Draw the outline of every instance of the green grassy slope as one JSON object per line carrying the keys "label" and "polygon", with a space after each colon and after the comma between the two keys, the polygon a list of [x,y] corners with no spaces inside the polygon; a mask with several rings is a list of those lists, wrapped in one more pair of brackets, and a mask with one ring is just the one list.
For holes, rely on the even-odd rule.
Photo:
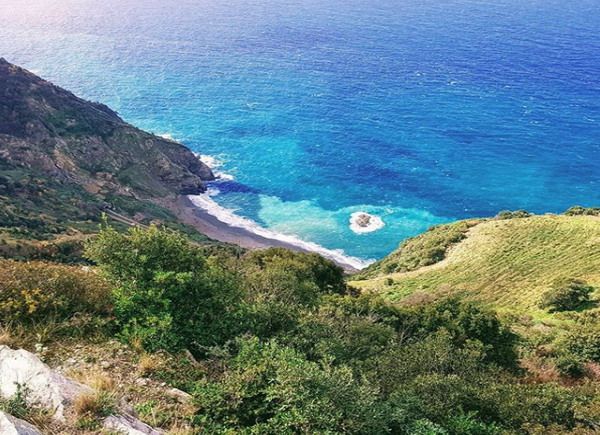
{"label": "green grassy slope", "polygon": [[[350,284],[364,290],[380,292],[392,301],[399,301],[410,295],[414,298],[421,293],[439,295],[460,292],[473,299],[492,304],[500,308],[529,310],[536,308],[541,295],[555,280],[575,278],[586,280],[592,285],[600,286],[600,216],[586,216],[546,215],[506,220],[482,220],[444,225],[426,233],[402,245],[412,249],[401,249],[356,278]],[[386,268],[398,270],[396,265],[417,254],[427,257],[428,252],[437,252],[440,261],[411,270],[386,273]],[[431,246],[440,246],[438,251]],[[425,246],[429,249],[414,249]],[[461,231],[468,227],[463,236]],[[453,246],[448,240],[456,241]]]}

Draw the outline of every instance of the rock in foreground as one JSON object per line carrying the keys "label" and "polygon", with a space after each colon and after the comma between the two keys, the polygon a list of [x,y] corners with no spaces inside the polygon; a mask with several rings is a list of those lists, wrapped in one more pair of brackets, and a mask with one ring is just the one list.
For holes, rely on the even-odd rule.
{"label": "rock in foreground", "polygon": [[5,435],[43,435],[34,426],[25,421],[16,418],[5,413],[0,411],[0,434]]}
{"label": "rock in foreground", "polygon": [[0,396],[7,398],[14,397],[19,387],[26,388],[28,401],[34,404],[50,410],[54,419],[63,421],[65,417],[65,410],[79,395],[93,392],[90,388],[71,380],[52,370],[35,355],[23,349],[13,350],[6,346],[0,346]]}

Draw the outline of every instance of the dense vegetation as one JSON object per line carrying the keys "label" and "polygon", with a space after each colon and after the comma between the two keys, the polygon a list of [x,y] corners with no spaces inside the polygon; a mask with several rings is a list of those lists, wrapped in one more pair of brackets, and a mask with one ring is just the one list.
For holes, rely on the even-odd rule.
{"label": "dense vegetation", "polygon": [[[5,334],[11,334],[14,345],[91,340],[101,343],[116,337],[140,353],[140,363],[150,375],[193,394],[193,409],[183,416],[169,410],[157,415],[155,400],[135,405],[141,416],[168,427],[183,420],[194,433],[498,434],[503,433],[593,433],[600,423],[600,404],[594,374],[600,359],[600,317],[588,312],[570,314],[571,328],[542,337],[522,334],[490,309],[453,297],[411,306],[393,306],[376,295],[359,295],[345,283],[342,269],[319,256],[274,249],[233,256],[225,251],[211,252],[190,242],[185,236],[164,228],[133,228],[125,233],[106,227],[87,245],[86,254],[99,268],[1,261],[0,313]],[[554,366],[556,375],[548,376],[541,366]],[[46,335],[39,339],[39,322],[44,320]],[[155,361],[170,361],[157,369]]]}

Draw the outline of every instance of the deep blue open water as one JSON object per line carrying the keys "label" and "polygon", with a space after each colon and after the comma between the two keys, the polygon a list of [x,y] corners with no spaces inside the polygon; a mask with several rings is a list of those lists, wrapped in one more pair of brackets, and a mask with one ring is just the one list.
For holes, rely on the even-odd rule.
{"label": "deep blue open water", "polygon": [[[559,212],[575,204],[600,206],[600,0],[563,1],[559,0],[248,0],[135,0],[3,0],[0,4],[0,56],[21,65],[86,98],[106,103],[136,126],[180,140],[202,154],[217,157],[234,180],[220,183],[214,202],[275,231],[290,234],[366,259],[384,256],[402,240],[440,222],[466,217],[495,215],[499,210],[524,208],[537,213]],[[386,225],[378,231],[359,235],[349,229],[349,216],[359,210],[380,216]]]}

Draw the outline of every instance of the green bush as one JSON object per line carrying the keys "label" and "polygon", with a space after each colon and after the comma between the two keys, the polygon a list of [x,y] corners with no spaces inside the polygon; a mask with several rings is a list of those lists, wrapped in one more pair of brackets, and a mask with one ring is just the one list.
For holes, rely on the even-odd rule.
{"label": "green bush", "polygon": [[106,276],[115,286],[114,299],[115,313],[125,339],[138,341],[148,350],[162,349],[175,350],[188,347],[197,353],[202,353],[203,349],[223,342],[235,335],[239,327],[239,307],[241,295],[235,277],[210,260],[205,259],[200,250],[180,234],[154,227],[148,229],[132,228],[124,235],[110,228],[105,228],[86,247],[86,255],[98,264]]}
{"label": "green bush", "polygon": [[583,364],[581,358],[575,355],[569,354],[565,354],[558,357],[555,362],[557,369],[561,375],[566,376],[577,378],[581,377],[584,373],[584,369]]}
{"label": "green bush", "polygon": [[500,220],[504,220],[520,218],[527,218],[532,216],[532,214],[525,210],[519,210],[513,211],[505,210],[500,212],[496,215],[496,219]]}
{"label": "green bush", "polygon": [[266,338],[281,332],[293,329],[302,310],[314,308],[324,295],[345,293],[347,290],[342,269],[331,262],[315,254],[298,253],[279,248],[273,248],[248,253],[242,260],[240,272],[246,310],[245,317],[248,330],[259,337]]}
{"label": "green bush", "polygon": [[378,355],[389,346],[393,344],[396,337],[396,332],[393,327],[372,316],[365,315],[358,313],[347,313],[337,302],[343,303],[346,298],[338,297],[331,297],[316,310],[304,313],[298,322],[297,328],[280,339],[304,354],[311,360],[316,361],[324,359],[331,359],[337,364],[345,364],[358,367],[364,362]]}
{"label": "green bush", "polygon": [[517,361],[516,346],[519,338],[502,324],[494,312],[483,308],[472,302],[464,302],[454,297],[415,308],[418,318],[419,329],[425,333],[430,333],[442,329],[448,331],[453,339],[455,344],[460,345],[476,340],[482,343],[484,347],[485,360],[506,367],[515,367]]}
{"label": "green bush", "polygon": [[479,420],[475,411],[467,414],[459,414],[448,419],[447,426],[450,432],[448,433],[466,435],[499,435],[505,432],[500,426],[494,423],[486,423]]}
{"label": "green bush", "polygon": [[565,215],[572,216],[584,215],[599,216],[600,214],[600,207],[590,207],[574,206],[570,208],[565,212]]}
{"label": "green bush", "polygon": [[9,260],[0,260],[0,319],[4,322],[30,323],[52,320],[63,320],[73,317],[76,313],[83,314],[107,314],[110,310],[110,288],[107,282],[88,267],[67,266],[41,262],[20,262]]}
{"label": "green bush", "polygon": [[492,400],[496,404],[494,412],[496,421],[500,422],[503,426],[519,429],[529,422],[545,426],[560,425],[565,429],[571,429],[577,424],[576,410],[579,405],[588,401],[595,394],[591,391],[580,395],[572,389],[554,384],[522,384],[513,381],[512,383],[507,383],[492,385],[480,393],[488,400]]}
{"label": "green bush", "polygon": [[571,280],[567,281],[562,281],[554,284],[552,288],[543,294],[539,306],[552,312],[576,310],[583,307],[590,302],[590,295],[594,292],[594,288],[588,285],[584,281],[578,280]]}
{"label": "green bush", "polygon": [[571,328],[560,341],[560,345],[567,353],[575,356],[584,361],[591,361],[600,362],[600,325],[596,324],[585,324],[581,325],[577,325]]}
{"label": "green bush", "polygon": [[202,382],[197,386],[194,396],[199,409],[195,420],[207,433],[338,433],[373,434],[386,433],[390,416],[389,410],[379,401],[377,388],[365,381],[355,377],[348,367],[332,367],[326,363],[309,362],[300,354],[275,342],[262,344],[256,339],[248,339],[239,342],[240,352],[231,362],[221,382]]}
{"label": "green bush", "polygon": [[[342,268],[317,254],[296,252],[281,248],[269,248],[248,253],[243,260],[243,269],[249,291],[277,298],[289,296],[292,303],[314,303],[315,291],[319,294],[345,294],[347,289]],[[311,288],[303,292],[301,288],[293,295],[279,295],[279,292],[287,293],[283,279],[294,280],[289,285],[306,285]]]}

